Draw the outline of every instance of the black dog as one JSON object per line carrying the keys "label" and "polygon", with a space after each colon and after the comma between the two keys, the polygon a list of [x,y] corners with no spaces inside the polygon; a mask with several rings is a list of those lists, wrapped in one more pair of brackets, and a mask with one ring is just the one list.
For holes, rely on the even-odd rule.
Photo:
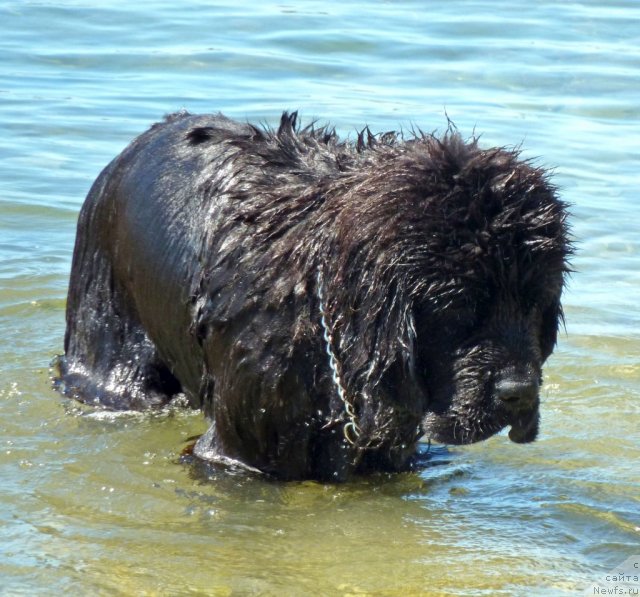
{"label": "black dog", "polygon": [[59,385],[67,395],[112,409],[153,409],[185,394],[193,408],[202,408],[213,424],[197,443],[194,453],[205,459],[233,460],[283,478],[345,479],[354,472],[406,469],[422,434],[440,442],[462,444],[485,439],[509,425],[513,442],[530,442],[537,436],[541,367],[554,348],[561,311],[560,299],[569,255],[565,208],[544,173],[505,149],[482,150],[450,129],[442,138],[417,133],[406,141],[396,134],[373,136],[366,128],[355,143],[341,142],[329,128],[296,128],[296,114],[284,114],[277,132],[215,116],[172,115],[136,139],[96,180],[81,212],[70,283],[64,357],[60,359]]}

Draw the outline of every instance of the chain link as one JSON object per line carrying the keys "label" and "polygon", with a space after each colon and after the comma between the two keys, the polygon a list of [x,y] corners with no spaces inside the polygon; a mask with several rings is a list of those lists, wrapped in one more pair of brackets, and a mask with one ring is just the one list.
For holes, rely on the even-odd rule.
{"label": "chain link", "polygon": [[333,382],[336,387],[339,397],[344,406],[344,411],[348,419],[343,428],[344,439],[350,444],[354,445],[361,434],[361,430],[356,421],[356,415],[353,404],[348,399],[346,390],[342,381],[339,363],[333,349],[333,335],[327,316],[325,306],[324,287],[320,268],[318,268],[317,275],[317,297],[319,301],[320,320],[323,331],[323,336],[325,344],[325,350],[327,354]]}

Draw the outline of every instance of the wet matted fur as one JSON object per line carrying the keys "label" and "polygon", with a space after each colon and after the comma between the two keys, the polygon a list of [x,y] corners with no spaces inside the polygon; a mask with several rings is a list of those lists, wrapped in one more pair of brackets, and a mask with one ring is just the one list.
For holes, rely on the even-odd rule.
{"label": "wet matted fur", "polygon": [[101,174],[92,187],[80,215],[69,290],[64,357],[60,359],[59,387],[69,396],[112,409],[155,409],[184,394],[192,407],[202,408],[212,425],[194,448],[200,458],[236,461],[282,478],[346,479],[355,472],[406,469],[422,434],[440,442],[461,444],[482,440],[510,425],[514,442],[530,442],[537,436],[542,365],[555,346],[568,253],[566,210],[544,172],[505,148],[483,149],[450,130],[440,137],[419,133],[406,140],[397,134],[372,135],[367,128],[354,142],[342,141],[327,127],[298,128],[295,114],[284,113],[277,131],[236,122],[221,115],[198,116],[182,113],[168,117],[132,142]]}

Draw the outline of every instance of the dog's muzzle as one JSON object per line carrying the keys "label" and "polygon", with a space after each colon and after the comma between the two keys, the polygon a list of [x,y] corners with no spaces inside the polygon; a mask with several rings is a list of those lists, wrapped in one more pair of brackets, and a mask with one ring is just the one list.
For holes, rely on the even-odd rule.
{"label": "dog's muzzle", "polygon": [[499,408],[505,413],[507,421],[512,426],[508,436],[514,443],[527,443],[533,441],[538,434],[539,420],[539,388],[540,384],[537,377],[529,376],[505,377],[495,385],[495,399]]}

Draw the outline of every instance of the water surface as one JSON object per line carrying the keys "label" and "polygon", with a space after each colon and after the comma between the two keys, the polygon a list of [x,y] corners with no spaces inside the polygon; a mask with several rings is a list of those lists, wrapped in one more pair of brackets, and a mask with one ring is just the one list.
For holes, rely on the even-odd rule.
{"label": "water surface", "polygon": [[[20,594],[387,595],[573,595],[633,554],[640,554],[640,236],[638,196],[640,185],[640,5],[634,0],[559,2],[490,1],[286,2],[123,2],[6,0],[0,8],[0,540],[0,594]],[[545,371],[542,436],[534,445],[514,446],[503,434],[479,445],[436,452],[432,466],[421,473],[374,477],[339,486],[310,483],[277,484],[236,475],[202,474],[179,462],[180,451],[206,427],[200,414],[175,411],[158,415],[109,417],[78,408],[50,390],[48,362],[62,350],[65,299],[78,210],[97,172],[135,136],[167,113],[184,108],[194,112],[219,111],[241,119],[276,123],[282,109],[299,109],[304,120],[330,121],[346,136],[368,124],[375,132],[416,125],[425,130],[444,130],[450,117],[464,135],[480,133],[483,145],[521,145],[525,156],[553,169],[562,197],[572,203],[572,220],[578,251],[565,303],[567,326]]]}

